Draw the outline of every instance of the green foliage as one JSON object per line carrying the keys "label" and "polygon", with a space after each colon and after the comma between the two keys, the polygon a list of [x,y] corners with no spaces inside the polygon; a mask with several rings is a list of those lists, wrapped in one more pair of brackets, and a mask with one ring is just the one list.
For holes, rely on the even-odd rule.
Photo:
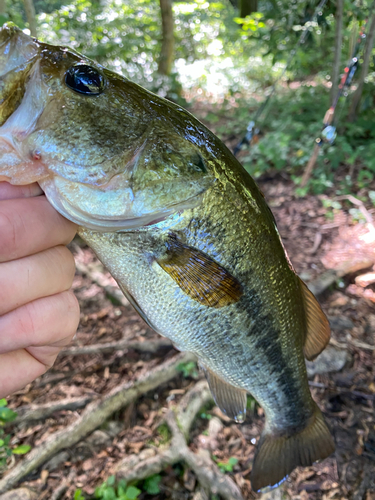
{"label": "green foliage", "polygon": [[121,480],[116,484],[115,476],[110,476],[104,483],[95,490],[94,497],[95,499],[108,500],[136,500],[139,496],[141,494],[141,490],[134,486],[127,486],[127,483],[123,480]]}
{"label": "green foliage", "polygon": [[342,208],[342,204],[338,201],[327,198],[322,198],[321,201],[323,205],[327,210],[326,209],[325,215],[328,220],[333,220],[334,218],[335,213],[336,213]]}
{"label": "green foliage", "polygon": [[196,379],[199,377],[199,373],[197,368],[197,364],[192,361],[187,363],[182,363],[177,366],[177,371],[181,372],[184,378],[188,378],[190,377]]}
{"label": "green foliage", "polygon": [[31,445],[20,445],[13,448],[10,443],[11,439],[11,435],[5,433],[3,427],[8,423],[14,421],[17,416],[17,413],[7,407],[7,401],[4,399],[0,399],[0,470],[6,467],[7,461],[13,455],[22,455],[27,453],[31,449]]}
{"label": "green foliage", "polygon": [[74,494],[74,495],[73,499],[76,500],[85,500],[85,498],[82,494],[82,490],[81,489],[77,489]]}
{"label": "green foliage", "polygon": [[214,456],[214,458],[217,462],[217,464],[220,470],[225,473],[226,472],[233,472],[234,467],[237,465],[238,461],[238,459],[234,457],[230,457],[226,462],[217,461],[217,457]]}
{"label": "green foliage", "polygon": [[151,495],[155,495],[160,493],[160,484],[162,477],[158,474],[156,474],[149,477],[144,481],[143,486],[143,490],[147,493]]}
{"label": "green foliage", "polygon": [[[264,135],[260,138],[259,142],[252,146],[241,160],[243,164],[252,176],[258,177],[271,169],[290,173],[298,186],[300,179],[297,174],[303,171],[312,153],[315,139],[320,136],[324,112],[329,106],[329,94],[326,88],[322,86],[310,87],[302,85],[299,89],[286,91],[274,99],[264,122],[261,126]],[[337,194],[345,194],[351,192],[354,188],[368,187],[375,177],[375,113],[372,108],[361,114],[360,119],[354,123],[349,123],[344,119],[338,122],[338,135],[333,145],[323,144],[313,173],[313,177],[306,188],[297,188],[297,194],[303,195],[310,190],[315,194],[321,194],[333,185],[335,172],[341,165],[355,165],[355,174],[351,177],[344,178],[337,187]],[[253,115],[250,110],[247,120]]]}

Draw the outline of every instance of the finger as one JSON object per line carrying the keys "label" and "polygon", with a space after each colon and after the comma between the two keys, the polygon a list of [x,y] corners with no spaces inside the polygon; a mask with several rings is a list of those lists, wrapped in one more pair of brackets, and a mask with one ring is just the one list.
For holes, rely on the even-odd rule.
{"label": "finger", "polygon": [[6,397],[10,394],[21,389],[41,375],[47,370],[47,366],[40,362],[24,349],[19,350],[0,355],[0,398]]}
{"label": "finger", "polygon": [[57,213],[44,196],[33,197],[35,198],[23,199],[16,199],[0,201],[0,262],[12,260],[36,253],[61,244],[66,245],[72,240],[75,234],[77,226]]}
{"label": "finger", "polygon": [[58,246],[33,255],[16,260],[0,264],[0,316],[37,299],[57,294],[57,293],[68,290],[71,286],[73,281],[75,269],[75,264],[73,256],[69,250],[63,246]]}
{"label": "finger", "polygon": [[55,295],[38,299],[0,317],[0,352],[2,354],[16,350],[26,348],[31,349],[34,347],[44,347],[37,352],[40,354],[37,361],[50,366],[51,349],[53,357],[56,348],[69,343],[76,331],[79,321],[79,306],[77,300],[72,291],[66,291]]}
{"label": "finger", "polygon": [[9,183],[4,181],[5,182],[0,182],[0,200],[4,200],[18,198],[27,198],[41,195],[43,192],[39,185],[35,183],[23,186],[14,186]]}

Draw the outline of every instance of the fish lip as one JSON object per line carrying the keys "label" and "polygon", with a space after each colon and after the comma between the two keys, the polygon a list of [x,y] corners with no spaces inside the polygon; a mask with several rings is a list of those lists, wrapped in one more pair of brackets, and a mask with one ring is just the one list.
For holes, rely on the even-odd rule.
{"label": "fish lip", "polygon": [[53,179],[48,178],[39,181],[39,185],[44,192],[51,205],[63,216],[74,223],[86,229],[101,233],[124,232],[132,232],[144,229],[150,229],[158,224],[162,223],[171,217],[182,212],[186,209],[192,208],[198,205],[202,201],[203,193],[201,193],[180,203],[171,206],[161,211],[130,218],[111,218],[90,217],[88,213],[81,210],[69,202],[69,200],[59,194],[55,186]]}

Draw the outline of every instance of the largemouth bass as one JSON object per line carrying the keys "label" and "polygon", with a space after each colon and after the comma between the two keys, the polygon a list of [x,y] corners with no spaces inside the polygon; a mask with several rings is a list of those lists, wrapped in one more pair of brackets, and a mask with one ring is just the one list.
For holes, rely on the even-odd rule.
{"label": "largemouth bass", "polygon": [[254,490],[278,484],[298,465],[308,466],[334,452],[333,440],[321,414],[309,391],[304,358],[314,359],[329,342],[329,324],[315,298],[295,273],[285,253],[272,214],[256,184],[220,140],[184,109],[149,92],[139,86],[69,49],[42,43],[26,35],[10,23],[0,31],[0,179],[16,184],[39,183],[50,202],[61,214],[79,225],[79,233],[113,275],[126,296],[145,321],[157,332],[171,339],[178,349],[195,353],[204,370],[215,401],[226,414],[241,423],[245,418],[247,393],[251,393],[263,408],[266,420],[253,465],[251,479]]}

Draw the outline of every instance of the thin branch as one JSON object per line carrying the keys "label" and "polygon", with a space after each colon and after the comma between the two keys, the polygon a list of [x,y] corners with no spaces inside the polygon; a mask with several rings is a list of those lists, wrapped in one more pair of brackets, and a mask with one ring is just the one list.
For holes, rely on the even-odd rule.
{"label": "thin branch", "polygon": [[35,404],[22,406],[16,409],[17,417],[11,424],[16,425],[26,421],[39,420],[43,420],[58,411],[66,411],[68,410],[73,411],[84,407],[92,401],[93,397],[91,395],[79,398],[69,398],[51,402],[51,403],[37,405]]}

